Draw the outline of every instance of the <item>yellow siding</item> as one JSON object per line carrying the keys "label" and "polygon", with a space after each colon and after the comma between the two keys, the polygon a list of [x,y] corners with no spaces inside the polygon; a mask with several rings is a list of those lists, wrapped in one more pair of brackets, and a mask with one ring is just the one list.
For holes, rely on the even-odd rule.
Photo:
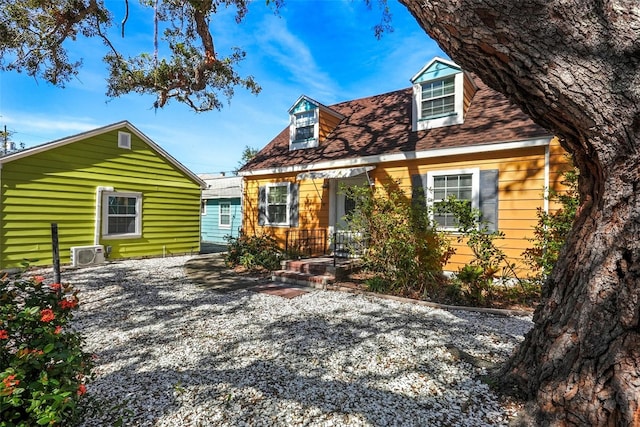
{"label": "yellow siding", "polygon": [[[258,192],[260,186],[281,182],[296,182],[296,174],[283,174],[276,177],[246,177],[243,198],[244,202],[243,209],[243,231],[250,235],[256,234],[258,235],[265,234],[276,238],[280,244],[284,245],[286,231],[292,227],[259,226],[258,221]],[[329,225],[329,188],[323,188],[323,180],[304,180],[299,182],[299,221],[297,229],[326,229]]]}
{"label": "yellow siding", "polygon": [[[393,162],[379,164],[369,174],[379,188],[385,183],[394,182],[411,198],[411,176],[435,171],[474,168],[482,170],[498,169],[499,173],[498,229],[504,232],[505,239],[498,241],[498,245],[504,250],[508,257],[516,261],[522,268],[522,252],[532,245],[527,239],[533,237],[533,228],[537,222],[536,210],[544,207],[545,161],[545,147],[535,147],[515,150],[450,157]],[[325,228],[329,226],[329,190],[323,187],[323,180],[311,181],[300,181],[299,195],[300,199],[300,211],[299,228]],[[244,226],[247,233],[266,233],[283,241],[286,228],[266,227],[258,227],[258,186],[281,181],[295,181],[295,174],[281,174],[276,176],[247,177],[244,198]],[[555,170],[565,170],[568,166],[564,152],[555,139],[550,147],[550,188],[561,189],[561,174]],[[470,253],[464,243],[458,244],[452,234],[452,239],[457,251],[445,268],[454,271],[469,260]]]}

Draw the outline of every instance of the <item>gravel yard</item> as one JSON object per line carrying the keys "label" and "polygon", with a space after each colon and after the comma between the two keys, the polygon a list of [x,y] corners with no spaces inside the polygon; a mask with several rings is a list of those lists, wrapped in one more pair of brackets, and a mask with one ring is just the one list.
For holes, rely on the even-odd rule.
{"label": "gravel yard", "polygon": [[327,291],[313,291],[291,299],[246,290],[218,293],[189,282],[182,265],[191,257],[174,257],[161,259],[132,260],[63,272],[63,281],[78,287],[81,305],[73,322],[86,339],[86,351],[96,354],[96,377],[88,386],[88,395],[102,410],[83,422],[87,426],[111,425],[121,416],[124,425],[169,426],[464,426],[507,425],[513,415],[479,379],[485,369],[468,363],[463,353],[495,364],[505,360],[532,325],[530,317],[507,317],[458,311],[452,312],[366,296]]}

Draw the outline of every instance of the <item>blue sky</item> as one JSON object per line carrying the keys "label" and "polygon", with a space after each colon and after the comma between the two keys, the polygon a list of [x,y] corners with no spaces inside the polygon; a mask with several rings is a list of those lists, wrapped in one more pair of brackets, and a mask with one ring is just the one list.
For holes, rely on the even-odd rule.
{"label": "blue sky", "polygon": [[[238,88],[230,103],[220,111],[196,113],[181,104],[171,101],[165,109],[153,110],[153,97],[132,94],[116,99],[106,98],[106,68],[101,59],[106,50],[98,40],[81,40],[68,46],[71,59],[82,59],[84,64],[78,76],[62,90],[22,74],[4,72],[0,74],[0,125],[13,132],[12,139],[29,147],[123,120],[130,122],[195,173],[215,173],[235,169],[245,146],[261,148],[288,124],[288,110],[300,95],[304,94],[326,105],[409,87],[410,78],[434,56],[446,57],[403,6],[390,0],[394,31],[377,40],[372,29],[381,16],[375,1],[370,11],[361,0],[289,0],[277,16],[261,1],[252,2],[247,18],[240,24],[235,23],[233,9],[219,13],[212,22],[214,41],[220,55],[227,54],[233,45],[245,49],[248,55],[239,68],[240,75],[253,75],[262,87],[262,92],[256,96]],[[117,48],[125,52],[153,51],[152,13],[150,9],[141,9],[137,2],[131,1],[129,19],[124,40],[119,35],[119,27],[113,29],[111,36]],[[106,0],[114,15],[114,21],[119,23],[124,14],[124,1]]]}

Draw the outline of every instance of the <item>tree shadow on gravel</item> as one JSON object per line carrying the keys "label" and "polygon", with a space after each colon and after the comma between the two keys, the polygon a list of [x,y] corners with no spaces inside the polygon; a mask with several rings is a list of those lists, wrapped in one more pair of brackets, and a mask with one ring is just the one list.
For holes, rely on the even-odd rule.
{"label": "tree shadow on gravel", "polygon": [[[489,388],[477,380],[482,371],[450,351],[450,346],[496,363],[507,359],[516,338],[532,326],[529,320],[435,310],[368,297],[317,291],[291,300],[245,291],[220,294],[191,285],[180,273],[171,278],[126,264],[114,269],[86,271],[68,278],[81,289],[82,308],[74,321],[81,332],[89,336],[89,346],[98,356],[97,378],[89,386],[89,393],[101,401],[119,401],[131,408],[135,425],[159,425],[172,419],[179,425],[188,420],[190,425],[288,425],[305,413],[305,425],[318,425],[330,421],[337,425],[490,425],[502,412]],[[101,420],[87,418],[85,425],[99,424]]]}

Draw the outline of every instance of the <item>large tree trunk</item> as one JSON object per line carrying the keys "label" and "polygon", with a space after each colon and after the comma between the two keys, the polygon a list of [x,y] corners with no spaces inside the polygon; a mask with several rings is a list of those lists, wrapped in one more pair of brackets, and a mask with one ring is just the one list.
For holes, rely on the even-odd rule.
{"label": "large tree trunk", "polygon": [[582,202],[573,230],[559,262],[543,290],[543,301],[534,315],[535,325],[504,370],[504,377],[536,400],[540,425],[618,426],[640,426],[640,3],[636,0],[400,0],[411,12],[423,28],[454,60],[520,105],[534,120],[562,138],[563,146],[572,154],[581,174],[579,186]]}

